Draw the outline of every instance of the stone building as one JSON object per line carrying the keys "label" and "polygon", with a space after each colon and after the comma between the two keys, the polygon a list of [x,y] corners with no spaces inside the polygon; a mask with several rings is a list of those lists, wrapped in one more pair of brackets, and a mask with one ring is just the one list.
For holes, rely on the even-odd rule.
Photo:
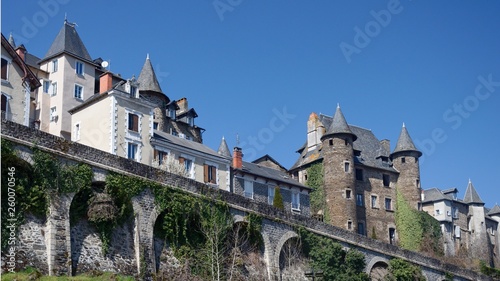
{"label": "stone building", "polygon": [[500,267],[500,251],[499,247],[500,239],[498,233],[500,225],[500,206],[496,205],[492,209],[485,208],[484,203],[481,199],[470,179],[463,199],[459,199],[457,195],[458,191],[456,188],[442,190],[435,188],[424,190],[422,194],[422,209],[439,221],[443,235],[444,241],[444,248],[446,256],[452,256],[457,254],[461,251],[469,253],[472,258],[483,260],[493,266]]}
{"label": "stone building", "polygon": [[16,48],[12,34],[8,41],[2,33],[1,38],[1,83],[2,87],[1,96],[1,118],[28,126],[34,126],[34,106],[33,102],[35,98],[34,91],[41,85],[36,76],[26,64],[25,60],[26,48],[22,45]]}
{"label": "stone building", "polygon": [[418,159],[423,154],[417,150],[405,126],[403,127],[394,151],[390,153],[390,140],[378,140],[371,130],[348,124],[339,106],[336,111],[333,117],[312,113],[307,123],[307,142],[296,152],[300,153],[299,158],[289,171],[293,177],[303,184],[307,183],[307,169],[316,163],[322,163],[327,210],[314,210],[328,215],[331,224],[366,236],[373,237],[391,244],[396,242],[397,236],[394,213],[397,189],[415,209],[419,208],[420,200],[420,176]]}

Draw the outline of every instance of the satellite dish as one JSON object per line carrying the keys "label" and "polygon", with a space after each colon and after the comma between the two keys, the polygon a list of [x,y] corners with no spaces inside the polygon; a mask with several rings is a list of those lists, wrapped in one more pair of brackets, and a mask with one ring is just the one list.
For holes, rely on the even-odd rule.
{"label": "satellite dish", "polygon": [[108,67],[109,63],[107,61],[103,61],[101,64],[102,67],[104,68]]}

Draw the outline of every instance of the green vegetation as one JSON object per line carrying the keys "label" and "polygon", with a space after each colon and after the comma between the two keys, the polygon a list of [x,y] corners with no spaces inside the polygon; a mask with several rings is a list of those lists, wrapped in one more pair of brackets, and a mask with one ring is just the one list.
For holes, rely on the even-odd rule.
{"label": "green vegetation", "polygon": [[273,202],[273,206],[282,210],[284,209],[284,205],[282,195],[280,191],[280,189],[277,185],[277,187],[275,187],[275,194]]}
{"label": "green vegetation", "polygon": [[92,271],[89,273],[72,277],[64,276],[57,277],[55,276],[44,276],[37,270],[33,268],[29,267],[23,271],[15,273],[2,274],[1,281],[28,281],[32,280],[49,281],[60,281],[64,280],[71,281],[107,281],[111,280],[120,281],[131,281],[135,280],[133,277],[120,275],[113,273],[108,272]]}
{"label": "green vegetation", "polygon": [[345,251],[339,243],[335,242],[331,239],[325,238],[309,232],[302,228],[298,231],[302,242],[304,254],[310,258],[312,266],[316,272],[321,271],[323,272],[323,280],[334,280],[360,281],[369,280],[369,276],[365,273],[363,271],[366,265],[365,262],[364,255],[355,249]]}
{"label": "green vegetation", "polygon": [[500,269],[494,268],[487,265],[486,264],[484,261],[480,261],[480,272],[488,276],[490,276],[496,279],[500,279]]}
{"label": "green vegetation", "polygon": [[399,236],[399,240],[400,246],[406,249],[414,251],[423,251],[435,255],[442,256],[443,254],[442,244],[440,240],[442,235],[439,222],[425,212],[416,210],[412,208],[401,193],[397,191],[397,202],[395,214],[396,223]]}
{"label": "green vegetation", "polygon": [[310,205],[312,214],[316,214],[321,211],[322,211],[324,218],[324,222],[330,223],[330,214],[328,210],[328,206],[326,203],[326,194],[324,189],[323,168],[323,163],[315,163],[306,170],[307,174],[307,178],[306,185],[311,188],[312,188],[312,192],[310,194]]}
{"label": "green vegetation", "polygon": [[395,258],[389,261],[388,273],[385,279],[387,281],[424,281],[426,280],[422,273],[421,268],[406,261],[398,258]]}

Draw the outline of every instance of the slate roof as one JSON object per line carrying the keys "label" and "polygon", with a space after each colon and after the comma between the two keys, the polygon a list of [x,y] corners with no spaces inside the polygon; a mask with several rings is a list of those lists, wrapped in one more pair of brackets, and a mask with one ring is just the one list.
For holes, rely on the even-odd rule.
{"label": "slate roof", "polygon": [[41,67],[38,64],[38,62],[42,59],[30,53],[26,53],[25,56],[25,63],[30,66],[38,69]]}
{"label": "slate roof", "polygon": [[148,54],[147,57],[142,69],[138,78],[139,87],[139,91],[149,91],[163,94],[151,62]]}
{"label": "slate roof", "polygon": [[67,53],[93,64],[92,59],[76,30],[75,25],[65,20],[63,27],[62,27],[42,61],[44,61],[63,53]]}
{"label": "slate roof", "polygon": [[492,209],[491,208],[487,214],[488,215],[490,216],[495,215],[500,215],[500,207],[497,203]]}
{"label": "slate roof", "polygon": [[424,199],[422,202],[424,203],[429,202],[433,202],[445,200],[454,200],[453,197],[448,194],[446,194],[442,191],[437,188],[433,188],[425,190],[424,191]]}
{"label": "slate roof", "polygon": [[337,108],[333,118],[329,126],[324,128],[328,128],[326,132],[322,138],[335,134],[350,134],[353,136],[353,140],[356,140],[357,136],[351,131],[342,112],[339,105]]}
{"label": "slate roof", "polygon": [[484,204],[484,203],[479,196],[470,179],[463,199],[464,203],[471,204]]}
{"label": "slate roof", "polygon": [[276,160],[268,154],[265,154],[265,155],[258,158],[251,162],[257,164],[258,164],[263,161],[268,161],[268,160],[280,167],[282,170],[286,171],[288,170],[284,167]]}
{"label": "slate roof", "polygon": [[236,170],[240,170],[245,173],[247,173],[258,176],[264,178],[273,180],[279,182],[286,183],[286,184],[299,187],[303,189],[311,190],[311,188],[302,184],[295,180],[290,177],[286,172],[266,167],[253,163],[242,161],[242,169],[234,169]]}
{"label": "slate roof", "polygon": [[[376,137],[371,130],[352,125],[348,125],[348,128],[351,133],[357,136],[357,138],[353,143],[353,149],[357,152],[355,156],[355,162],[359,164],[382,169],[393,172],[397,172],[392,166],[392,162],[388,159],[390,155],[390,151],[387,151]],[[297,151],[301,152],[299,158],[289,170],[293,170],[305,165],[307,165],[323,159],[323,154],[321,144],[317,149],[310,151],[305,150],[306,143]],[[320,114],[319,119],[325,127],[328,127],[332,124],[333,118],[324,114]]]}
{"label": "slate roof", "polygon": [[222,156],[217,153],[217,152],[205,145],[197,142],[192,141],[169,134],[165,132],[154,130],[153,139],[159,139],[167,143],[169,143],[181,146],[186,148],[190,150],[193,150],[221,158]]}
{"label": "slate roof", "polygon": [[403,123],[402,129],[400,134],[395,148],[393,152],[393,154],[399,152],[410,151],[414,151],[418,152],[421,157],[422,154],[415,146],[404,124]]}
{"label": "slate roof", "polygon": [[224,136],[221,141],[220,145],[217,152],[218,152],[219,155],[223,157],[230,158],[232,157],[226,141],[225,140]]}

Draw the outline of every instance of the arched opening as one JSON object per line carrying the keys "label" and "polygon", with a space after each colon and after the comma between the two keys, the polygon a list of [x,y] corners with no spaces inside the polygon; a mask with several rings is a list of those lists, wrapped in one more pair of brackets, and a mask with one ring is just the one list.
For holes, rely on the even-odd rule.
{"label": "arched opening", "polygon": [[377,281],[381,281],[385,280],[385,278],[388,272],[388,265],[386,262],[382,261],[378,261],[371,267],[369,275],[370,279],[370,280]]}
{"label": "arched opening", "polygon": [[304,269],[309,268],[308,263],[306,259],[303,254],[301,241],[298,235],[294,231],[289,231],[281,238],[277,245],[277,251],[278,265],[281,280],[297,280],[297,276],[301,276],[301,279],[306,279]]}

